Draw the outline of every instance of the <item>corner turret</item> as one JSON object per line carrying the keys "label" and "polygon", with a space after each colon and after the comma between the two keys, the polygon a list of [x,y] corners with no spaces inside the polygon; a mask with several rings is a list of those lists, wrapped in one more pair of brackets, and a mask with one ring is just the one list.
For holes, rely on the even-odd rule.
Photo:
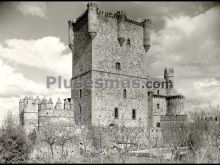
{"label": "corner turret", "polygon": [[87,4],[88,12],[88,32],[91,39],[94,39],[97,34],[98,18],[97,13],[98,7],[97,9],[97,5],[98,4],[94,3],[91,2]]}
{"label": "corner turret", "polygon": [[74,44],[74,36],[73,25],[74,21],[70,20],[68,22],[68,36],[69,46],[71,50],[73,50]]}
{"label": "corner turret", "polygon": [[120,45],[120,46],[124,46],[123,45],[125,41],[125,33],[124,35],[125,31],[125,25],[126,15],[125,11],[119,11],[116,13],[117,23],[117,33],[118,41]]}
{"label": "corner turret", "polygon": [[64,104],[64,108],[65,110],[69,110],[70,108],[70,104],[68,100],[69,99],[65,99]]}
{"label": "corner turret", "polygon": [[55,105],[55,109],[62,109],[62,104],[60,99],[59,97]]}
{"label": "corner turret", "polygon": [[47,103],[47,109],[53,109],[53,102],[51,98],[50,98]]}
{"label": "corner turret", "polygon": [[144,27],[143,32],[143,37],[144,35],[143,41],[143,45],[146,52],[149,50],[150,46],[150,29],[151,23],[152,23],[150,19],[146,19],[142,22],[143,24],[143,29]]}
{"label": "corner turret", "polygon": [[44,97],[41,102],[40,105],[40,109],[43,110],[47,108],[47,101],[45,97]]}
{"label": "corner turret", "polygon": [[174,95],[174,71],[172,67],[168,68],[165,68],[164,73],[164,78],[166,82],[167,92],[167,96]]}

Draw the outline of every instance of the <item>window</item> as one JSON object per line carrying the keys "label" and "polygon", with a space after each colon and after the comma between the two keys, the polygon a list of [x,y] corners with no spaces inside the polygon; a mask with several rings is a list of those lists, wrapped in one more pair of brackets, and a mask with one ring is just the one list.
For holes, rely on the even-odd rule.
{"label": "window", "polygon": [[116,62],[116,68],[117,70],[121,70],[121,66],[119,62]]}
{"label": "window", "polygon": [[127,41],[127,45],[130,45],[130,39],[128,37]]}
{"label": "window", "polygon": [[118,119],[118,114],[119,116],[118,112],[119,114],[118,109],[119,108],[115,108],[114,113],[114,114],[115,119]]}
{"label": "window", "polygon": [[79,92],[79,96],[81,99],[82,95],[82,89],[80,89]]}
{"label": "window", "polygon": [[160,104],[157,104],[157,109],[160,109]]}
{"label": "window", "polygon": [[127,93],[126,89],[123,89],[123,98],[126,99],[127,97]]}
{"label": "window", "polygon": [[160,123],[158,122],[156,125],[156,127],[160,127]]}
{"label": "window", "polygon": [[157,95],[159,95],[159,90],[157,90]]}
{"label": "window", "polygon": [[136,118],[136,109],[133,109],[132,112],[132,119],[135,120]]}
{"label": "window", "polygon": [[81,115],[81,106],[79,106],[79,109]]}

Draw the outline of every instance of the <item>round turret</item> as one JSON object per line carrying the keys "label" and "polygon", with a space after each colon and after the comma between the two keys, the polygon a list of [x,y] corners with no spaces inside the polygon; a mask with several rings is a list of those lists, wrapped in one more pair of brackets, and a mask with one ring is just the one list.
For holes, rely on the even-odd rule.
{"label": "round turret", "polygon": [[74,110],[74,103],[72,98],[70,101],[70,109],[73,110]]}
{"label": "round turret", "polygon": [[70,104],[68,100],[69,99],[65,99],[64,104],[64,109],[69,110],[70,108]]}
{"label": "round turret", "polygon": [[73,24],[74,22],[71,20],[69,20],[68,23],[69,27],[68,25],[68,34],[69,46],[73,51],[74,41],[74,37]]}
{"label": "round turret", "polygon": [[35,103],[38,104],[40,104],[40,99],[38,95],[35,99]]}
{"label": "round turret", "polygon": [[97,33],[98,20],[97,11],[98,7],[97,9],[97,4],[95,3],[91,3],[93,2],[87,4],[88,12],[88,32],[90,36],[91,39],[94,39]]}
{"label": "round turret", "polygon": [[44,109],[48,108],[46,107],[47,105],[47,99],[44,97],[41,102],[40,105],[40,109],[44,110]]}
{"label": "round turret", "polygon": [[167,92],[167,96],[175,95],[174,94],[174,72],[173,68],[169,67],[171,68],[165,68],[164,73],[164,78],[166,81]]}
{"label": "round turret", "polygon": [[119,11],[116,13],[117,23],[117,33],[118,41],[121,47],[122,46],[123,46],[125,39],[126,35],[125,37],[125,23],[126,15],[125,11]]}
{"label": "round turret", "polygon": [[51,98],[50,98],[47,103],[47,109],[53,109],[53,102]]}
{"label": "round turret", "polygon": [[24,100],[24,104],[27,104],[28,102],[28,96],[25,95]]}
{"label": "round turret", "polygon": [[28,103],[30,104],[34,103],[34,99],[32,95],[31,94],[28,98]]}
{"label": "round turret", "polygon": [[55,109],[62,109],[62,104],[60,99],[59,97],[55,105]]}
{"label": "round turret", "polygon": [[143,22],[143,29],[144,27],[143,33],[144,31],[143,37],[144,35],[143,41],[143,45],[146,52],[149,50],[150,46],[150,32],[151,20],[149,19],[145,19]]}

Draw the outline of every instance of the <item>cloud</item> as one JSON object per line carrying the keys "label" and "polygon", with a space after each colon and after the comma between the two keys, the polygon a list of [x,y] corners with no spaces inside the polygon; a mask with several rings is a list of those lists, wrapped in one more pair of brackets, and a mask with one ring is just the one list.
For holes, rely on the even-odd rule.
{"label": "cloud", "polygon": [[[54,74],[50,76],[60,75],[62,79],[71,77],[71,55],[67,51],[67,46],[60,42],[59,38],[53,37],[46,37],[36,40],[31,40],[11,39],[6,41],[0,45],[0,97],[0,107],[1,111],[0,122],[2,121],[5,115],[8,111],[12,111],[17,116],[19,107],[18,106],[19,98],[23,98],[25,94],[30,95],[37,95],[41,96],[52,97],[54,101],[59,97],[62,99],[70,96],[70,89],[61,88],[60,90],[57,86],[52,86],[54,87],[48,89],[46,86],[46,81],[38,81],[25,77],[22,69],[18,69],[22,66],[26,66],[25,69],[29,69],[33,71],[33,73],[36,68],[40,68],[44,72],[51,72]],[[42,75],[46,75],[43,72]]]}
{"label": "cloud", "polygon": [[0,110],[1,108],[0,122],[0,124],[3,120],[8,111],[10,111],[17,116],[18,114],[19,107],[18,106],[19,102],[19,98],[23,98],[25,94],[26,95],[37,95],[41,96],[52,97],[55,101],[59,97],[62,99],[68,97],[69,97],[70,89],[59,89],[55,87],[49,89],[47,88],[45,83],[41,83],[25,78],[23,74],[15,71],[17,70],[3,62],[1,58],[0,59],[0,89]]}
{"label": "cloud", "polygon": [[66,75],[66,77],[70,77],[71,75],[71,53],[67,51],[69,49],[65,44],[61,42],[59,38],[53,37],[43,37],[43,38],[35,40],[12,39],[7,40],[2,44],[0,44],[0,57],[1,57],[14,63],[31,67],[33,67],[46,70],[57,74],[58,75]]}
{"label": "cloud", "polygon": [[152,75],[160,76],[165,67],[170,66],[174,67],[176,79],[176,86],[186,97],[188,102],[190,102],[191,106],[200,106],[206,104],[210,101],[216,104],[220,104],[220,86],[219,75],[220,65],[219,67],[220,59],[219,53],[220,51],[220,36],[219,32],[220,26],[220,7],[214,7],[196,16],[181,15],[170,17],[164,17],[165,23],[164,28],[158,31],[152,31],[152,45],[149,51],[148,59],[149,71]]}
{"label": "cloud", "polygon": [[16,4],[17,9],[23,14],[26,15],[28,15],[41,17],[43,17],[41,18],[46,17],[47,6],[46,3],[40,2],[19,2],[17,3]]}

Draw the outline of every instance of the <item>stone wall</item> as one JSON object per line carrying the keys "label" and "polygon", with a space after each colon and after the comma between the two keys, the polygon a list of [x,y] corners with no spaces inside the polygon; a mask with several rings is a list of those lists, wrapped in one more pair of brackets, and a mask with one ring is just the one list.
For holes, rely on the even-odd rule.
{"label": "stone wall", "polygon": [[[148,106],[147,93],[146,89],[138,88],[126,88],[126,98],[123,97],[123,92],[124,88],[121,87],[117,88],[93,88],[92,91],[92,125],[97,126],[100,124],[104,126],[108,125],[112,123],[116,123],[120,124],[121,122],[125,122],[126,126],[136,127],[139,126],[143,126],[147,127],[147,122],[148,112],[147,114]],[[92,74],[93,79],[99,79],[97,78],[108,79],[115,79],[120,81],[128,79],[131,81],[138,79],[122,75],[118,75],[110,73],[102,73],[104,72],[93,71]],[[114,112],[115,108],[118,108],[119,115],[117,120],[114,117]],[[134,108],[136,111],[136,119],[132,119],[132,111]],[[143,85],[145,80],[139,78]]]}
{"label": "stone wall", "polygon": [[[93,39],[92,44],[92,66],[93,70],[97,70],[102,71],[127,75],[141,77],[146,77],[145,70],[145,62],[147,54],[144,49],[143,44],[143,27],[132,23],[125,22],[125,28],[124,32],[125,42],[121,47],[118,41],[117,34],[118,33],[117,20],[116,18],[112,18],[100,16],[99,15],[98,20],[97,36]],[[116,62],[121,62],[121,69],[117,70],[115,66]],[[129,38],[130,44],[127,43]]]}

